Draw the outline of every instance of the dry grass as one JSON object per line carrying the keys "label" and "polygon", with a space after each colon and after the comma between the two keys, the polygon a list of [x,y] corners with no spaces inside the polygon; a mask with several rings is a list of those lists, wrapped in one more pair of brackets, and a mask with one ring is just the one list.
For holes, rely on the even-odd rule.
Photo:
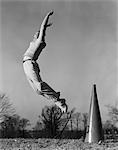
{"label": "dry grass", "polygon": [[91,144],[85,143],[80,140],[68,139],[60,139],[62,140],[54,139],[0,139],[0,150],[118,150],[118,142],[105,142],[100,144]]}

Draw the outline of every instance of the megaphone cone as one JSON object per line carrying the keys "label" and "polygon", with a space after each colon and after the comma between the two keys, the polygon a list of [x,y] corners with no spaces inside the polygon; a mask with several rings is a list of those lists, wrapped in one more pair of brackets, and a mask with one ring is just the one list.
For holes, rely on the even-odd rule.
{"label": "megaphone cone", "polygon": [[97,95],[96,87],[95,83],[93,86],[91,100],[89,114],[88,123],[87,130],[89,131],[86,131],[86,135],[85,142],[94,143],[98,142],[103,141],[104,137],[103,139],[103,134],[102,125],[100,112],[99,107]]}

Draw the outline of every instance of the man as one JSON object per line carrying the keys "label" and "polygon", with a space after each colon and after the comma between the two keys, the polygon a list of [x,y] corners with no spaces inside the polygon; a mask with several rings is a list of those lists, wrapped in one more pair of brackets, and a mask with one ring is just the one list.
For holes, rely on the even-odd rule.
{"label": "man", "polygon": [[42,23],[40,29],[34,36],[34,38],[32,42],[30,42],[29,48],[27,50],[24,55],[23,60],[23,65],[24,71],[29,82],[32,87],[38,94],[43,96],[47,98],[47,99],[51,99],[54,100],[55,104],[60,108],[63,113],[66,112],[68,107],[67,106],[65,102],[65,99],[60,99],[60,92],[55,92],[48,84],[43,81],[40,75],[40,70],[37,62],[36,62],[43,49],[46,47],[45,38],[47,26],[48,27],[52,25],[51,23],[48,23],[49,18],[53,13],[52,11],[47,14]]}

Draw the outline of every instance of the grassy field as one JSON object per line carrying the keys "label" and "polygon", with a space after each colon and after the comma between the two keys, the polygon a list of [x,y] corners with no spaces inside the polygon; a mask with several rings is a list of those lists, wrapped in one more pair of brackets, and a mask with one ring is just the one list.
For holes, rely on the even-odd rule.
{"label": "grassy field", "polygon": [[118,150],[118,142],[106,142],[99,144],[91,144],[85,143],[80,140],[66,139],[60,139],[62,140],[56,139],[0,139],[0,150]]}

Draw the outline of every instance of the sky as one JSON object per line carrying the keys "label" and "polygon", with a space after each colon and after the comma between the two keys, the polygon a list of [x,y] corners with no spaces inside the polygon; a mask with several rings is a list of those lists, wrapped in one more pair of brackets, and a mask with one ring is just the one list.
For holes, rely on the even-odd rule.
{"label": "sky", "polygon": [[95,83],[97,87],[97,91],[101,114],[103,120],[107,117],[108,111],[106,105],[116,105],[118,102],[118,84],[117,71],[118,67],[117,54],[117,2],[111,0],[107,1],[89,0],[77,1],[73,0],[50,1],[52,0],[36,1],[10,1],[5,0],[0,2],[1,6],[1,18],[0,25],[1,29],[0,36],[1,34],[0,42],[1,40],[0,53],[0,91],[7,94],[18,114],[30,120],[32,124],[35,124],[42,109],[46,105],[51,105],[54,103],[36,94],[30,86],[23,71],[22,61],[23,55],[28,47],[33,35],[39,28],[45,16],[52,9],[54,13],[49,20],[54,24],[47,30],[46,41],[47,45],[41,54],[38,62],[40,67],[42,79],[50,85],[55,90],[61,92],[61,98],[66,98],[69,109],[76,107],[76,112],[88,112],[90,103],[92,87]]}

